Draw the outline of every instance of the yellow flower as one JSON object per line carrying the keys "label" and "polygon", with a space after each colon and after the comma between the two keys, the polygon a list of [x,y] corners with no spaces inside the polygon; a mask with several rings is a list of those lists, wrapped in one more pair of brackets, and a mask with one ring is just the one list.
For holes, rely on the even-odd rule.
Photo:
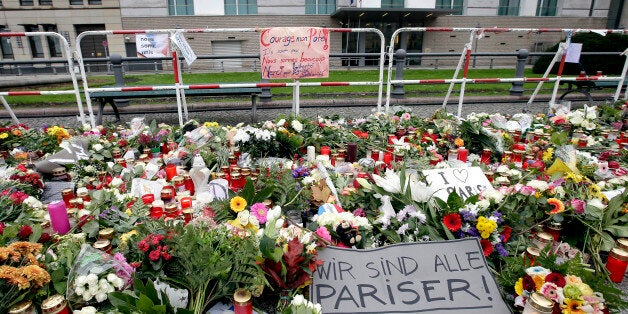
{"label": "yellow flower", "polygon": [[532,277],[533,281],[534,281],[536,290],[539,291],[545,282],[544,276],[537,275]]}
{"label": "yellow flower", "polygon": [[564,302],[563,308],[563,312],[561,313],[568,314],[583,314],[586,313],[582,310],[580,308],[583,302],[578,300],[566,298]]}
{"label": "yellow flower", "polygon": [[456,138],[454,141],[454,143],[457,147],[461,147],[464,146],[464,140],[460,138]]}
{"label": "yellow flower", "polygon": [[137,232],[135,229],[121,235],[120,236],[121,244],[124,245],[125,245],[132,236],[137,234]]}
{"label": "yellow flower", "polygon": [[245,209],[247,205],[247,203],[245,199],[239,196],[236,196],[230,200],[230,206],[231,210],[237,213]]}
{"label": "yellow flower", "polygon": [[554,149],[550,147],[544,152],[542,158],[543,162],[547,162],[551,161],[553,157]]}
{"label": "yellow flower", "polygon": [[520,296],[523,294],[523,278],[519,278],[519,279],[516,283],[514,287],[516,294]]}
{"label": "yellow flower", "polygon": [[486,239],[492,234],[487,232],[483,232],[482,231],[481,236],[483,239]]}
{"label": "yellow flower", "polygon": [[218,127],[219,125],[219,123],[217,122],[205,122],[204,125],[206,127]]}
{"label": "yellow flower", "polygon": [[551,198],[547,200],[548,204],[553,208],[549,211],[549,214],[556,214],[561,213],[565,210],[565,206],[563,202],[560,200],[556,198]]}
{"label": "yellow flower", "polygon": [[2,133],[0,133],[0,139],[6,139],[8,137],[8,133],[4,132]]}

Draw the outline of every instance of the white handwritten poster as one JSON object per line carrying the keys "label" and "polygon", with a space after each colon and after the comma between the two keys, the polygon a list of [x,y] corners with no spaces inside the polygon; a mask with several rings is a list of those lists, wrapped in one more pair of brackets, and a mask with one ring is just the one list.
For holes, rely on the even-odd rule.
{"label": "white handwritten poster", "polygon": [[151,58],[168,57],[170,47],[169,46],[169,38],[168,34],[136,34],[136,44],[137,56],[143,58]]}
{"label": "white handwritten poster", "polygon": [[370,250],[344,249],[333,247],[327,247],[320,252],[319,259],[325,261],[314,273],[310,293],[312,302],[320,303],[324,313],[342,314],[347,313],[437,313],[492,314],[511,313],[501,297],[499,289],[487,266],[478,238],[467,238],[443,242],[403,243]]}
{"label": "white handwritten poster", "polygon": [[324,28],[290,27],[281,27],[277,28],[271,28],[263,30],[260,35],[260,53],[262,74],[262,78],[268,79],[289,78],[295,79],[306,78],[320,78],[329,76],[329,30]]}
{"label": "white handwritten poster", "polygon": [[453,168],[437,169],[423,170],[423,174],[426,176],[426,180],[429,186],[435,191],[434,196],[446,201],[450,193],[454,191],[464,200],[471,196],[479,194],[482,191],[487,189],[492,190],[493,188],[480,167],[469,167],[467,168]]}

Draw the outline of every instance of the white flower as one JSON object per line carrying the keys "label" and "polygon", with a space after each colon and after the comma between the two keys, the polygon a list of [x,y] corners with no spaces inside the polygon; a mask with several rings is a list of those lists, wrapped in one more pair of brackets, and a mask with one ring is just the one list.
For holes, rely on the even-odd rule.
{"label": "white flower", "polygon": [[84,286],[87,282],[87,277],[83,275],[79,275],[75,280],[75,285],[78,286]]}
{"label": "white flower", "polygon": [[266,217],[267,221],[273,221],[277,219],[281,216],[281,207],[279,206],[274,206],[273,208],[267,211]]}
{"label": "white flower", "polygon": [[88,166],[85,166],[83,170],[87,173],[95,173],[96,170],[94,166],[90,165],[86,165]]}
{"label": "white flower", "polygon": [[306,301],[303,295],[299,294],[298,294],[294,296],[291,302],[292,305],[298,306],[304,304],[305,300]]}
{"label": "white flower", "polygon": [[282,126],[284,125],[286,121],[285,119],[282,119],[277,122],[277,126]]}
{"label": "white flower", "polygon": [[322,312],[322,308],[321,304],[316,303],[314,306],[314,310],[316,314],[321,314]]}
{"label": "white flower", "polygon": [[107,298],[107,294],[102,292],[95,295],[96,302],[97,301],[99,303],[105,301]]}
{"label": "white flower", "polygon": [[243,226],[244,226],[248,225],[249,221],[250,213],[248,210],[243,210],[239,212],[238,211],[237,218],[238,222]]}
{"label": "white flower", "polygon": [[82,294],[83,300],[87,302],[88,301],[89,301],[93,298],[93,294],[88,291],[86,291],[86,292]]}
{"label": "white flower", "polygon": [[110,183],[110,186],[116,188],[122,185],[124,182],[121,178],[117,177],[114,177]]}
{"label": "white flower", "polygon": [[97,312],[96,308],[92,306],[88,306],[84,307],[79,310],[75,310],[74,309],[73,314],[96,314]]}
{"label": "white flower", "polygon": [[307,244],[311,242],[312,240],[312,233],[310,232],[304,232],[300,238],[300,243],[305,244]]}
{"label": "white flower", "polygon": [[381,200],[382,204],[379,209],[380,214],[377,220],[381,222],[384,226],[388,226],[390,223],[390,219],[396,216],[395,210],[394,209],[391,203],[391,198],[387,195],[383,195],[385,196],[381,196]]}
{"label": "white flower", "polygon": [[480,209],[487,209],[490,205],[490,201],[486,199],[483,199],[476,202],[476,204]]}
{"label": "white flower", "polygon": [[22,202],[26,205],[32,208],[41,208],[43,205],[41,201],[40,201],[36,198],[32,196],[29,196]]}
{"label": "white flower", "polygon": [[79,295],[83,295],[85,292],[85,287],[81,285],[77,285],[79,286],[76,286],[74,290],[75,290],[75,293]]}
{"label": "white flower", "polygon": [[607,205],[603,204],[601,200],[597,198],[595,198],[587,200],[587,206],[591,206],[601,210],[603,210]]}
{"label": "white flower", "polygon": [[92,148],[94,151],[98,152],[102,150],[104,149],[102,148],[104,148],[102,144],[98,143],[97,143],[93,145]]}
{"label": "white flower", "polygon": [[410,177],[408,180],[408,186],[410,189],[413,200],[417,202],[426,202],[430,199],[434,192],[432,188],[426,185],[426,184],[414,177]]}
{"label": "white flower", "polygon": [[107,281],[112,282],[117,278],[118,278],[115,274],[111,273],[109,273],[106,278]]}
{"label": "white flower", "polygon": [[535,189],[540,192],[544,192],[545,191],[549,188],[549,184],[545,181],[539,180],[532,180],[528,182],[527,185],[534,188]]}
{"label": "white flower", "polygon": [[505,195],[497,190],[488,189],[490,190],[484,190],[482,193],[483,197],[493,202],[494,203],[499,203],[503,200],[504,196]]}
{"label": "white flower", "polygon": [[387,169],[385,173],[385,177],[382,177],[374,173],[372,176],[376,184],[381,187],[388,192],[393,193],[401,193],[400,177],[391,169]]}
{"label": "white flower", "polygon": [[295,119],[291,121],[291,127],[298,133],[299,133],[303,130],[303,126],[301,122]]}
{"label": "white flower", "polygon": [[561,198],[565,196],[565,189],[561,186],[557,186],[554,190],[555,193],[558,198]]}
{"label": "white flower", "polygon": [[101,290],[107,290],[110,285],[106,278],[101,278],[99,281],[99,285],[98,285]]}
{"label": "white flower", "polygon": [[86,276],[86,281],[88,285],[93,286],[97,285],[98,281],[98,278],[96,274],[91,273]]}
{"label": "white flower", "polygon": [[98,284],[94,284],[96,285],[89,285],[88,291],[85,293],[88,293],[92,295],[94,295],[100,291]]}
{"label": "white flower", "polygon": [[587,130],[593,130],[597,128],[597,125],[593,122],[589,120],[584,120],[583,122],[582,120],[581,126],[585,128]]}

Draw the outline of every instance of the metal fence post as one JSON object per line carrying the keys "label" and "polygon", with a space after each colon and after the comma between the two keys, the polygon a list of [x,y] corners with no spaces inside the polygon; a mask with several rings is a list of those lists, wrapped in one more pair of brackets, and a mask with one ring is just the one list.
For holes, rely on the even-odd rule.
{"label": "metal fence post", "polygon": [[[396,61],[395,76],[395,80],[403,80],[403,70],[405,65],[407,53],[404,49],[399,49],[394,53],[394,57]],[[396,98],[404,98],[405,94],[404,88],[404,84],[400,83],[395,83],[397,84],[393,84],[393,89],[391,92],[391,97]]]}
{"label": "metal fence post", "polygon": [[[518,51],[517,58],[516,69],[515,74],[515,78],[524,78],[525,63],[529,55],[529,51],[526,49],[521,49]],[[523,91],[524,91],[523,87],[524,83],[522,82],[513,82],[510,91],[509,89],[510,95],[519,96],[523,95]]]}
{"label": "metal fence post", "polygon": [[[262,87],[262,91],[260,95],[259,96],[260,101],[265,102],[271,101],[272,97],[271,88],[269,87]],[[261,81],[261,83],[269,83],[269,79],[262,78]]]}
{"label": "metal fence post", "polygon": [[[118,54],[112,54],[110,57],[111,66],[113,73],[115,81],[115,86],[120,87],[125,86],[124,75],[122,64],[122,56]],[[121,107],[129,105],[129,99],[114,99],[116,106]]]}

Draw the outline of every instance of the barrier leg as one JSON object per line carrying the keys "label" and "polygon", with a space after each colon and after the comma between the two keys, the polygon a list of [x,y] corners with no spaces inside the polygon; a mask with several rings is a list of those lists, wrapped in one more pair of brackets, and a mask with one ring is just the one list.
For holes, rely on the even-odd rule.
{"label": "barrier leg", "polygon": [[299,114],[299,106],[300,98],[299,100],[300,94],[299,96],[300,90],[300,82],[299,80],[295,80],[295,84],[293,88],[293,98],[292,111],[295,116],[298,116]]}
{"label": "barrier leg", "polygon": [[461,84],[461,89],[458,104],[457,116],[460,118],[462,114],[462,109],[464,97],[465,88],[468,75],[468,70],[471,52],[471,50],[469,47],[466,54],[464,67],[463,74],[463,80]]}
{"label": "barrier leg", "polygon": [[[615,103],[619,98],[619,96],[624,83],[626,78],[626,73],[628,69],[628,48],[627,48],[620,54],[626,57],[625,63],[621,73],[621,81],[618,82],[618,85],[615,93],[613,98]],[[626,95],[628,95],[628,87],[626,90]]]}
{"label": "barrier leg", "polygon": [[[460,71],[460,69],[463,65],[463,63],[467,57],[467,53],[471,51],[473,40],[476,34],[476,30],[472,30],[470,33],[470,37],[469,41],[465,46],[461,55],[455,71],[453,76],[453,80],[457,78]],[[455,82],[451,82],[443,102],[442,108],[445,109],[449,98],[453,89]]]}
{"label": "barrier leg", "polygon": [[563,53],[557,74],[557,75],[552,94],[549,104],[550,108],[548,108],[548,113],[551,106],[554,104],[556,97],[559,85],[560,85],[560,81],[564,67],[564,65],[566,57],[566,53]]}
{"label": "barrier leg", "polygon": [[18,124],[20,123],[18,119],[4,97],[2,96],[0,96],[0,100],[11,117],[12,120],[14,124]]}

